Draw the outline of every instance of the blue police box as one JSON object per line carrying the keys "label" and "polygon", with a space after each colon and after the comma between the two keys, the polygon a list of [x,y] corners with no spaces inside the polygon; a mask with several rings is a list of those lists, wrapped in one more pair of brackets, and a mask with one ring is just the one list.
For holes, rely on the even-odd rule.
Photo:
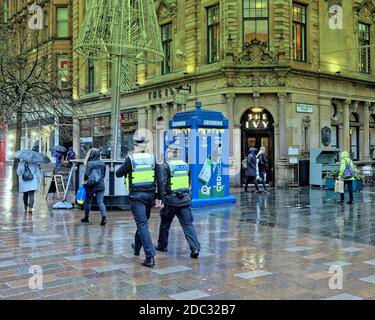
{"label": "blue police box", "polygon": [[169,123],[169,130],[165,132],[164,149],[166,155],[166,150],[169,144],[176,144],[183,150],[179,154],[179,158],[189,164],[191,180],[192,198],[192,206],[197,207],[215,204],[230,203],[236,203],[236,198],[230,195],[229,174],[229,121],[224,117],[222,113],[203,109],[201,102],[196,102],[196,109],[191,111],[177,113]]}

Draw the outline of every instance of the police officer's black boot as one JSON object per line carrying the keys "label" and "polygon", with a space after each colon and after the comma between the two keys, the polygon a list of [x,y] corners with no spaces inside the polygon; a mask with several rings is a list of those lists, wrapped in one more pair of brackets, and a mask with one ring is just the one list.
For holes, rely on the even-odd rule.
{"label": "police officer's black boot", "polygon": [[86,216],[82,219],[81,218],[81,222],[84,223],[89,223],[89,218],[90,217]]}
{"label": "police officer's black boot", "polygon": [[155,246],[155,250],[163,252],[167,252],[169,250],[167,248],[162,246],[159,244]]}
{"label": "police officer's black boot", "polygon": [[142,264],[142,266],[149,267],[151,268],[155,266],[155,260],[153,256],[149,257],[146,257],[146,258]]}
{"label": "police officer's black boot", "polygon": [[140,249],[137,248],[137,251],[135,248],[135,244],[136,243],[132,242],[131,246],[134,252],[134,256],[139,256],[140,254]]}
{"label": "police officer's black boot", "polygon": [[190,257],[196,259],[197,259],[199,255],[199,251],[197,250],[193,250],[191,253]]}

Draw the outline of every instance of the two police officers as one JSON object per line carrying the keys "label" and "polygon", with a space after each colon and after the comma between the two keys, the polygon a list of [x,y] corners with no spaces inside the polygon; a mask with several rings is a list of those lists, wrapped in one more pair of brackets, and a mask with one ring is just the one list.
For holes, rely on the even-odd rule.
{"label": "two police officers", "polygon": [[156,181],[155,174],[155,160],[154,156],[146,152],[148,140],[143,137],[133,137],[134,147],[134,151],[126,157],[124,164],[116,171],[117,178],[124,177],[129,191],[129,197],[132,213],[137,226],[134,243],[132,245],[135,256],[139,256],[143,246],[146,258],[141,265],[152,268],[155,264],[155,258],[156,253],[155,248],[152,242],[148,226],[148,221],[150,217],[151,210],[155,204]]}
{"label": "two police officers", "polygon": [[190,258],[198,258],[200,250],[200,244],[198,240],[196,231],[193,225],[193,216],[191,210],[191,204],[192,198],[190,193],[189,172],[189,168],[187,163],[179,159],[179,154],[182,148],[176,144],[170,144],[167,150],[167,161],[159,166],[157,172],[157,183],[158,189],[157,198],[162,201],[162,208],[160,213],[161,219],[158,242],[156,250],[164,252],[167,251],[169,231],[174,217],[177,216],[191,250]]}

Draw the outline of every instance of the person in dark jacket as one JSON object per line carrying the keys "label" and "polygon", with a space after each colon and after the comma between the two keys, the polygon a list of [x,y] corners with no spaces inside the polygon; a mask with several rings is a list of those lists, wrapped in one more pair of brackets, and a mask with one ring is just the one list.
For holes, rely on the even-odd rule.
{"label": "person in dark jacket", "polygon": [[264,148],[266,147],[261,147],[259,152],[257,155],[258,164],[258,168],[260,180],[262,183],[264,190],[264,191],[268,191],[267,187],[266,186],[266,173],[268,166],[268,160],[265,154],[266,149]]}
{"label": "person in dark jacket", "polygon": [[162,203],[162,208],[160,213],[161,221],[159,231],[158,245],[156,246],[156,250],[165,252],[167,251],[169,232],[171,225],[175,216],[177,216],[191,251],[190,257],[195,259],[199,257],[200,247],[196,231],[193,225],[193,216],[191,210],[191,206],[192,198],[190,192],[189,171],[188,164],[180,160],[178,154],[182,148],[177,145],[173,144],[167,148],[167,161],[162,164],[158,165],[158,170],[156,170],[158,192],[157,197]]}
{"label": "person in dark jacket", "polygon": [[256,191],[260,191],[257,182],[256,175],[257,175],[256,171],[257,161],[256,157],[257,149],[255,148],[250,148],[249,150],[249,154],[247,158],[246,178],[245,187],[245,192],[248,192],[248,184],[250,183],[254,183]]}
{"label": "person in dark jacket", "polygon": [[96,195],[96,201],[99,207],[101,213],[102,219],[100,225],[105,226],[107,222],[106,215],[106,208],[104,204],[104,199],[105,187],[104,180],[106,173],[106,167],[103,161],[100,160],[100,153],[98,149],[91,149],[86,157],[87,163],[85,159],[86,165],[86,169],[84,177],[85,182],[84,186],[87,192],[84,206],[85,212],[85,217],[80,221],[83,223],[89,223],[89,216],[93,199]]}
{"label": "person in dark jacket", "polygon": [[155,157],[146,151],[148,140],[144,137],[133,136],[134,149],[126,158],[123,165],[116,171],[117,178],[125,177],[125,182],[129,191],[129,197],[132,213],[137,226],[135,236],[135,240],[132,246],[135,256],[139,256],[143,246],[146,257],[142,265],[150,268],[154,267],[156,251],[152,241],[148,226],[148,221],[150,217],[151,211],[155,204],[156,181],[155,180]]}

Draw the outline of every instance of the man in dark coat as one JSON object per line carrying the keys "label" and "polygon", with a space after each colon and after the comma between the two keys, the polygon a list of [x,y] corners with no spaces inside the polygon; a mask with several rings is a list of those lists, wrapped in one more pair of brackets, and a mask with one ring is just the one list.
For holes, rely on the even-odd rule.
{"label": "man in dark coat", "polygon": [[156,181],[155,174],[155,156],[146,152],[148,140],[144,137],[133,136],[134,150],[126,158],[122,166],[116,172],[116,177],[120,178],[125,176],[125,182],[129,191],[129,198],[132,212],[137,228],[134,242],[132,246],[135,256],[139,256],[141,248],[143,247],[146,257],[142,265],[151,268],[155,266],[155,258],[156,253],[155,248],[152,242],[151,235],[149,230],[148,221],[150,217],[151,211],[155,204]]}
{"label": "man in dark coat", "polygon": [[87,192],[86,198],[84,206],[85,208],[85,217],[80,221],[83,223],[89,223],[89,216],[91,208],[92,201],[95,194],[96,200],[98,205],[102,216],[102,220],[100,225],[105,226],[107,221],[106,218],[106,208],[104,204],[104,199],[105,187],[104,180],[106,173],[106,167],[103,161],[100,160],[100,153],[98,149],[91,149],[88,158],[84,179],[85,183],[84,186]]}
{"label": "man in dark coat", "polygon": [[247,158],[246,178],[245,187],[245,192],[248,192],[248,184],[250,183],[254,183],[256,191],[260,191],[258,187],[256,176],[257,174],[256,165],[257,167],[257,161],[256,157],[257,149],[255,148],[250,148],[249,150],[249,154]]}

